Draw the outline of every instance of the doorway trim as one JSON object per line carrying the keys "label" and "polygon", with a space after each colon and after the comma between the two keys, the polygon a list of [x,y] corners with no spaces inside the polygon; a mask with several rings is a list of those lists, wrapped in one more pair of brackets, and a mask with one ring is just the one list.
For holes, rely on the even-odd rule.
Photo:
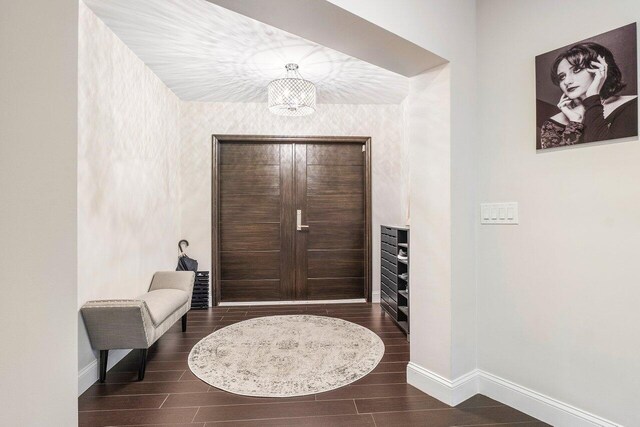
{"label": "doorway trim", "polygon": [[[371,163],[371,137],[355,136],[292,136],[238,135],[212,134],[211,213],[212,222],[211,249],[211,265],[213,270],[212,279],[212,297],[214,306],[219,306],[221,296],[220,277],[220,234],[218,228],[220,217],[219,207],[220,199],[220,180],[218,163],[221,143],[247,142],[252,143],[268,143],[287,142],[312,143],[316,144],[327,143],[361,143],[365,148],[365,238],[365,284],[364,295],[367,302],[372,302],[372,201],[371,192],[372,186]],[[279,304],[279,301],[273,301],[272,304]],[[313,302],[299,301],[307,304]]]}

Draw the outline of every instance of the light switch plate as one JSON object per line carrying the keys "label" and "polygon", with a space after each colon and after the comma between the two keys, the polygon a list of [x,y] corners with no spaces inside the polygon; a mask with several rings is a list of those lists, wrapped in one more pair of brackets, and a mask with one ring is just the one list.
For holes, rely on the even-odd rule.
{"label": "light switch plate", "polygon": [[518,214],[518,202],[503,202],[501,203],[481,203],[480,215],[481,217],[481,224],[488,224],[511,225],[519,223]]}

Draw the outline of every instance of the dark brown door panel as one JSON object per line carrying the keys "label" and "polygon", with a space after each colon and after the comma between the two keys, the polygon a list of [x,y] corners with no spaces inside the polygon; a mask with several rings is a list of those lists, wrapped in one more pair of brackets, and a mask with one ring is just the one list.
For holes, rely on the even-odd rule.
{"label": "dark brown door panel", "polygon": [[280,157],[279,144],[256,144],[236,142],[231,144],[224,144],[224,148],[221,150],[220,165],[242,164],[261,165],[280,165]]}
{"label": "dark brown door panel", "polygon": [[307,282],[308,290],[308,299],[313,300],[348,299],[362,298],[364,283],[364,277],[356,278],[309,278]]}
{"label": "dark brown door panel", "polygon": [[280,279],[280,252],[243,252],[221,252],[221,280],[228,280],[253,279]]}
{"label": "dark brown door panel", "polygon": [[364,209],[364,198],[362,194],[357,194],[353,195],[333,195],[307,196],[307,222],[319,221],[326,222],[340,222],[347,221],[351,222],[362,218]]}
{"label": "dark brown door panel", "polygon": [[220,197],[220,224],[237,223],[264,223],[269,222],[276,223],[280,223],[279,217],[281,205],[279,196],[244,195],[227,194]]}
{"label": "dark brown door panel", "polygon": [[237,195],[244,194],[267,195],[280,195],[280,165],[223,165],[221,168],[221,193],[223,196],[229,194]]}
{"label": "dark brown door panel", "polygon": [[364,175],[362,166],[340,166],[318,165],[307,165],[307,196],[326,194],[351,194],[364,192]]}
{"label": "dark brown door panel", "polygon": [[255,251],[274,250],[276,251],[280,249],[280,224],[276,223],[223,223],[221,227],[221,249],[223,252],[228,251]]}
{"label": "dark brown door panel", "polygon": [[318,222],[308,229],[308,249],[364,249],[365,245],[364,232],[365,234],[364,223],[359,223],[345,222],[341,223],[331,222]]}
{"label": "dark brown door panel", "polygon": [[307,144],[307,165],[315,165],[319,164],[326,165],[364,165],[365,161],[362,150],[362,144]]}
{"label": "dark brown door panel", "polygon": [[275,301],[280,300],[280,280],[221,280],[221,292],[223,301]]}
{"label": "dark brown door panel", "polygon": [[308,278],[364,277],[364,251],[360,250],[338,250],[322,251],[308,250]]}

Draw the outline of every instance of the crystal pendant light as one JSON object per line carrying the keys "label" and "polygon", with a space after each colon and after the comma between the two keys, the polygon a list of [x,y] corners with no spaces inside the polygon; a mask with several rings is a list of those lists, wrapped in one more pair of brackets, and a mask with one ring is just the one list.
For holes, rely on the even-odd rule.
{"label": "crystal pendant light", "polygon": [[290,63],[285,66],[286,72],[286,77],[271,81],[268,86],[268,106],[270,111],[275,114],[285,116],[303,116],[312,114],[316,108],[316,89],[314,84],[308,81],[303,79],[298,71],[298,65]]}

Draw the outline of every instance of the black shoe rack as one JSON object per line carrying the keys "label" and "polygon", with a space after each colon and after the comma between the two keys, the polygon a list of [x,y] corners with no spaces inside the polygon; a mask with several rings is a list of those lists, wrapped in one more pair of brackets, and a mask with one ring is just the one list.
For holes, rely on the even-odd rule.
{"label": "black shoe rack", "polygon": [[405,227],[386,226],[382,224],[381,229],[381,299],[380,303],[384,311],[407,335],[409,340],[409,260],[410,256],[409,245],[409,229]]}
{"label": "black shoe rack", "polygon": [[209,308],[209,271],[198,271],[196,275],[191,305],[191,309],[205,309]]}

